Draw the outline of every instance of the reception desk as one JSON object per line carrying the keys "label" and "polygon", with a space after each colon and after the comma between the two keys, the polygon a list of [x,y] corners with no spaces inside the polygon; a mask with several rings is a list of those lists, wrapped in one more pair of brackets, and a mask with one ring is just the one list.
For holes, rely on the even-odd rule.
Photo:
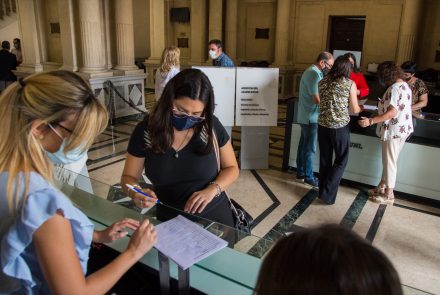
{"label": "reception desk", "polygon": [[[189,268],[188,277],[191,288],[207,294],[239,294],[248,295],[253,294],[253,292],[261,262],[259,259],[241,252],[232,248],[227,247],[212,255],[206,258]],[[110,186],[90,180],[93,188],[96,192],[93,194],[84,191],[76,187],[66,184],[60,184],[60,189],[71,199],[75,206],[81,209],[89,218],[94,223],[97,230],[102,229],[117,221],[127,217],[139,220],[147,218],[154,224],[161,223],[156,218],[152,210],[142,215],[138,211],[130,209],[114,203],[104,198],[110,190]],[[160,267],[158,251],[153,248],[139,262],[156,272],[159,278]],[[226,230],[226,226],[207,220],[200,220],[207,230],[217,234],[222,231]],[[126,249],[129,239],[126,237],[107,245],[113,249],[120,252]],[[179,280],[180,274],[177,266],[174,262],[170,261],[169,267],[170,273],[172,279]],[[254,236],[247,236],[256,241],[260,239]],[[191,294],[188,292],[179,292],[179,294]],[[78,178],[84,178],[84,176],[79,175]]]}
{"label": "reception desk", "polygon": [[[254,294],[254,287],[256,283],[261,263],[260,259],[247,254],[240,249],[243,244],[264,244],[263,249],[270,249],[276,240],[264,239],[252,235],[248,235],[235,245],[225,248],[190,267],[182,284],[182,270],[171,260],[166,271],[171,279],[178,282],[178,290],[171,288],[171,292],[162,292],[162,276],[164,272],[163,265],[159,262],[162,257],[156,249],[150,250],[139,262],[143,271],[136,273],[136,279],[148,282],[161,281],[160,292],[149,289],[148,283],[145,287],[145,294],[198,294],[222,295],[226,294],[241,295],[249,295]],[[89,181],[93,191],[85,191],[74,185],[59,182],[59,187],[79,209],[83,211],[94,224],[96,230],[101,230],[115,222],[127,217],[139,220],[147,218],[155,225],[161,222],[155,218],[154,208],[143,214],[139,213],[138,209],[125,207],[119,203],[115,204],[112,192],[117,186],[110,186],[81,175],[76,175],[79,182]],[[207,220],[197,220],[196,222],[212,233],[218,235],[226,230],[232,230],[223,225]],[[125,250],[130,240],[127,236],[107,245],[117,253]],[[404,286],[405,294],[428,294],[405,286]],[[129,284],[120,294],[134,294],[133,286]],[[292,271],[301,271],[301,269],[292,268]],[[188,283],[186,288],[180,288],[181,286],[185,287],[184,283]],[[285,235],[279,233],[278,238]],[[250,247],[242,247],[247,250]],[[113,259],[113,255],[107,259]],[[107,200],[108,196],[112,200]]]}
{"label": "reception desk", "polygon": [[[440,201],[440,183],[439,179],[440,165],[440,116],[431,115],[423,119],[417,119],[414,133],[405,144],[399,157],[396,187],[396,191],[424,198]],[[376,125],[364,129],[357,126],[356,118],[352,118],[351,126],[349,160],[342,179],[369,185],[375,185],[379,183],[382,171],[381,142],[375,133]],[[296,123],[296,110],[297,100],[288,101],[288,119],[286,131],[285,151],[284,168],[292,167],[296,168],[296,159],[297,149],[300,137],[300,125]],[[314,160],[314,171],[319,172],[319,147]]]}

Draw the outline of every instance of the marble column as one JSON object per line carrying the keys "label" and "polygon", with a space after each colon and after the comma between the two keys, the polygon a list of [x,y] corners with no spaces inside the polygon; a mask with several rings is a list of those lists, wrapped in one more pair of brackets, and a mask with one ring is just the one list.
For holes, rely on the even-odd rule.
{"label": "marble column", "polygon": [[134,46],[133,16],[133,7],[132,0],[115,0],[115,9],[116,31],[116,50],[117,60],[116,64],[115,69],[126,75],[132,74],[143,73],[143,71],[138,69],[135,65]]}
{"label": "marble column", "polygon": [[45,39],[42,35],[40,27],[41,18],[39,14],[41,4],[39,0],[17,0],[17,15],[18,23],[21,34],[21,46],[23,63],[16,69],[20,72],[30,73],[43,71],[42,63],[44,60],[44,48],[43,43]]}
{"label": "marble column", "polygon": [[237,58],[237,30],[238,4],[238,0],[227,0],[226,5],[226,17],[225,40],[225,51],[230,58],[234,60]]}
{"label": "marble column", "polygon": [[191,55],[189,65],[200,65],[205,63],[208,53],[208,46],[206,38],[207,21],[206,20],[206,0],[191,0],[191,17],[190,21],[191,29],[190,52]]}
{"label": "marble column", "polygon": [[150,39],[151,55],[147,61],[159,63],[160,62],[161,54],[165,47],[165,5],[164,0],[150,0]]}
{"label": "marble column", "polygon": [[111,31],[112,29],[112,19],[114,22],[114,17],[112,13],[111,14],[111,9],[110,0],[103,0],[104,9],[102,22],[101,22],[105,32],[104,37],[105,48],[106,56],[106,68],[109,70],[113,68],[113,51],[112,44],[115,37]]}
{"label": "marble column", "polygon": [[78,71],[77,50],[74,20],[72,0],[58,0],[58,7],[60,26],[60,34],[62,50],[63,62],[61,69],[66,70],[74,71]]}
{"label": "marble column", "polygon": [[209,40],[216,39],[222,40],[222,25],[223,25],[222,21],[223,9],[222,0],[209,0]]}
{"label": "marble column", "polygon": [[91,77],[107,76],[111,76],[112,72],[106,72],[107,69],[106,64],[106,54],[104,40],[104,33],[101,20],[101,0],[79,0],[80,37],[81,41],[82,64],[80,71]]}
{"label": "marble column", "polygon": [[[400,64],[408,60],[414,60],[415,56],[417,36],[418,32],[420,32],[421,22],[420,20],[423,19],[423,14],[426,9],[421,1],[405,1],[403,10],[401,18],[401,23],[399,31],[399,37],[396,58],[396,62]],[[440,16],[440,9],[439,14]]]}
{"label": "marble column", "polygon": [[275,44],[275,53],[274,64],[278,66],[283,66],[287,64],[288,51],[289,29],[290,2],[290,0],[277,0],[277,16],[276,21]]}

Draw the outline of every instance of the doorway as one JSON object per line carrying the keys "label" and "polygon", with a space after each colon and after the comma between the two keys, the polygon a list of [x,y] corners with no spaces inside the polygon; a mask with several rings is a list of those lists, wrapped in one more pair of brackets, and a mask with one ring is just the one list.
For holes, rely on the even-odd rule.
{"label": "doorway", "polygon": [[332,54],[334,50],[349,51],[357,51],[361,52],[363,47],[363,41],[366,16],[331,16],[330,19],[329,50]]}

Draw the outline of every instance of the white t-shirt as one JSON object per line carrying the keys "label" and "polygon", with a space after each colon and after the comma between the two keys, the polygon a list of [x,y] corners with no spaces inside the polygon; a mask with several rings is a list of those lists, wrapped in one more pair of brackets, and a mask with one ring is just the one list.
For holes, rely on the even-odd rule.
{"label": "white t-shirt", "polygon": [[159,68],[157,70],[155,76],[155,97],[156,101],[158,101],[165,87],[169,80],[171,80],[174,76],[180,72],[180,68],[172,67],[169,72],[165,73],[161,73]]}

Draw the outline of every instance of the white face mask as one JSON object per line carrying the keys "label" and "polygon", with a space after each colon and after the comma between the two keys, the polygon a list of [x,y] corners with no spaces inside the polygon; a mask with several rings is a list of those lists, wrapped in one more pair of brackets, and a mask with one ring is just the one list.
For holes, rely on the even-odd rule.
{"label": "white face mask", "polygon": [[63,141],[59,149],[54,153],[47,152],[47,155],[52,162],[52,163],[57,164],[68,164],[76,162],[80,160],[86,155],[87,151],[84,151],[80,149],[82,148],[77,148],[66,153],[64,151],[67,142],[65,138],[50,124],[47,125],[53,130],[55,134],[63,140]]}
{"label": "white face mask", "polygon": [[216,59],[217,55],[215,50],[210,50],[209,53],[210,58],[212,59]]}
{"label": "white face mask", "polygon": [[87,153],[87,151],[83,151],[79,148],[77,148],[66,153],[64,151],[66,144],[66,140],[64,139],[62,144],[58,150],[54,153],[47,152],[47,155],[53,164],[67,164],[74,163],[82,159]]}

